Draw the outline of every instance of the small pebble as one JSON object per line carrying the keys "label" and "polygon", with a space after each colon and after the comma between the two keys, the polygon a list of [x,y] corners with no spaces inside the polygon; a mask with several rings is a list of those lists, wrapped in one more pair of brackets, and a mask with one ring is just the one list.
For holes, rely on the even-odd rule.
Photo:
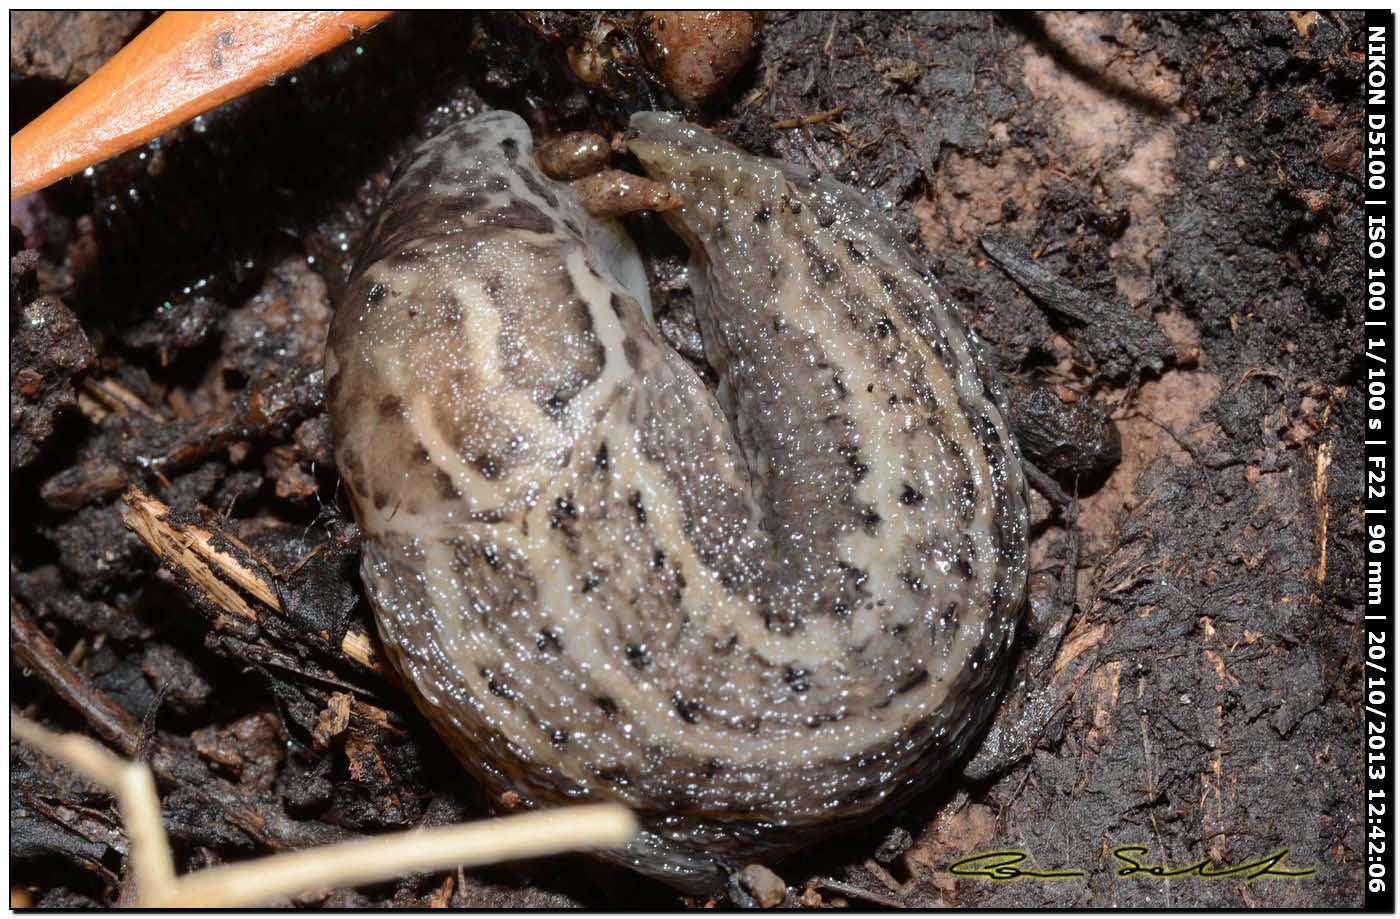
{"label": "small pebble", "polygon": [[783,904],[786,894],[786,886],[783,880],[770,869],[760,864],[751,864],[742,869],[739,876],[740,885],[764,908],[770,908]]}
{"label": "small pebble", "polygon": [[641,19],[645,37],[649,39],[648,63],[679,101],[688,108],[695,109],[726,86],[748,61],[752,48],[755,21],[749,13],[738,11],[651,11],[643,14]]}
{"label": "small pebble", "polygon": [[875,860],[881,864],[888,864],[913,847],[914,840],[908,830],[902,827],[894,827],[878,847],[874,855]]}
{"label": "small pebble", "polygon": [[1013,405],[1017,437],[1027,457],[1050,476],[1067,481],[1106,474],[1118,465],[1122,457],[1121,438],[1115,424],[1105,411],[1088,398],[1068,403],[1044,386],[1025,389],[1011,388],[1008,392]]}

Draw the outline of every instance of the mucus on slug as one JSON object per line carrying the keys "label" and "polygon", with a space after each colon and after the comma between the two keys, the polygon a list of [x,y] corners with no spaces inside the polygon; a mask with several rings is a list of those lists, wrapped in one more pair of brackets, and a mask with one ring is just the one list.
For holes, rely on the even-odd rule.
{"label": "mucus on slug", "polygon": [[671,115],[634,115],[627,143],[649,175],[684,202],[664,216],[692,249],[691,275],[706,358],[721,382],[714,394],[655,330],[638,252],[618,225],[586,213],[569,186],[546,178],[535,164],[528,127],[512,114],[491,111],[427,141],[400,170],[335,318],[328,346],[327,385],[340,472],[365,539],[362,573],[386,648],[424,711],[478,782],[533,807],[597,797],[620,800],[636,809],[646,829],[629,847],[607,857],[686,890],[713,892],[735,866],[779,857],[866,820],[924,787],[967,749],[993,708],[1027,582],[1025,484],[1000,393],[983,371],[979,344],[887,220],[852,190],[808,170],[752,156]]}

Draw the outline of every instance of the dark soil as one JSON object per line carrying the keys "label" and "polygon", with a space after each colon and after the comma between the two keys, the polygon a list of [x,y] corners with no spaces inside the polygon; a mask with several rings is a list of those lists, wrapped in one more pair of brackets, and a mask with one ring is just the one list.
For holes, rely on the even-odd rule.
{"label": "dark soil", "polygon": [[[1360,532],[1361,14],[851,13],[767,14],[750,67],[699,117],[751,150],[826,169],[880,199],[962,305],[1031,420],[1064,430],[1024,429],[1040,450],[1031,606],[1011,690],[968,774],[862,833],[776,866],[792,904],[1032,907],[1357,907],[1363,892],[1359,702]],[[525,113],[538,132],[616,128],[629,110],[668,102],[623,49],[604,87],[589,92],[570,75],[563,47],[589,20],[566,14],[530,30],[514,17],[405,13],[291,76],[11,208],[11,706],[55,728],[86,732],[155,768],[180,871],[355,835],[470,818],[486,812],[477,792],[394,684],[340,653],[345,636],[374,632],[357,580],[355,530],[338,495],[321,392],[321,356],[330,312],[397,158],[429,134],[490,104]],[[71,773],[11,744],[11,888],[38,906],[112,905],[121,896],[126,838],[107,797]],[[334,892],[301,905],[679,906],[673,892],[578,857]],[[169,571],[123,523],[123,491],[133,485],[163,501],[178,525],[197,524],[276,584],[284,616],[236,622]],[[12,24],[12,132],[129,36],[140,21],[104,13]],[[1114,875],[1113,848],[1147,845],[1146,861],[1238,863],[1284,849],[1315,877],[1162,881]],[[992,848],[1026,850],[1035,869],[1083,868],[1081,879],[996,884],[947,874],[951,860]],[[682,344],[695,333],[686,290],[672,288],[679,244],[647,231],[667,335]],[[811,126],[774,126],[835,111]]]}

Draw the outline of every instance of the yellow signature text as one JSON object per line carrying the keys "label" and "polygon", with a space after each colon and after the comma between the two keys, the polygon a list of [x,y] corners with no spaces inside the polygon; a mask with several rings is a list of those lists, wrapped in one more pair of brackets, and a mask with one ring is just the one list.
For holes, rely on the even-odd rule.
{"label": "yellow signature text", "polygon": [[1310,877],[1316,875],[1316,868],[1295,869],[1283,866],[1289,855],[1288,848],[1280,849],[1271,854],[1235,865],[1218,865],[1212,858],[1206,857],[1187,865],[1172,867],[1164,863],[1149,864],[1145,860],[1151,851],[1147,846],[1125,845],[1112,849],[1112,855],[1118,862],[1117,877],[1144,875],[1156,878],[1174,878],[1194,875],[1206,879],[1239,878],[1252,881],[1262,877],[1289,878]]}
{"label": "yellow signature text", "polygon": [[[1235,865],[1220,865],[1208,856],[1186,865],[1174,866],[1150,860],[1150,848],[1139,845],[1122,845],[1110,851],[1116,863],[1116,876],[1124,878],[1136,876],[1165,879],[1193,876],[1206,880],[1234,878],[1253,881],[1263,877],[1294,879],[1315,876],[1317,868],[1293,868],[1285,864],[1291,852],[1286,848]],[[978,878],[999,882],[1011,882],[1028,880],[1053,881],[1085,877],[1085,870],[1077,868],[1038,869],[1026,866],[1031,855],[1023,850],[1008,849],[979,852],[954,861],[946,869],[955,877]]]}

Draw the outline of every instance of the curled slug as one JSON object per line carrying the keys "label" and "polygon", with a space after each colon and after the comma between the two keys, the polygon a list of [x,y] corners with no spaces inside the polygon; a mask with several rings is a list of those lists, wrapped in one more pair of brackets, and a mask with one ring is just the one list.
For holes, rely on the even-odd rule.
{"label": "curled slug", "polygon": [[686,202],[665,217],[693,250],[692,281],[708,360],[720,380],[715,394],[656,332],[640,258],[618,225],[586,215],[568,188],[538,172],[527,127],[517,116],[492,111],[426,142],[398,172],[330,330],[326,376],[339,471],[364,537],[362,573],[386,648],[420,706],[470,772],[493,793],[534,806],[607,798],[631,805],[646,828],[628,848],[604,856],[687,891],[714,892],[737,866],[777,858],[868,819],[925,787],[964,753],[994,707],[1028,577],[1025,484],[1000,394],[982,371],[978,342],[891,224],[852,190],[812,171],[749,155],[674,117],[635,115],[627,142],[653,180],[665,183]]}

